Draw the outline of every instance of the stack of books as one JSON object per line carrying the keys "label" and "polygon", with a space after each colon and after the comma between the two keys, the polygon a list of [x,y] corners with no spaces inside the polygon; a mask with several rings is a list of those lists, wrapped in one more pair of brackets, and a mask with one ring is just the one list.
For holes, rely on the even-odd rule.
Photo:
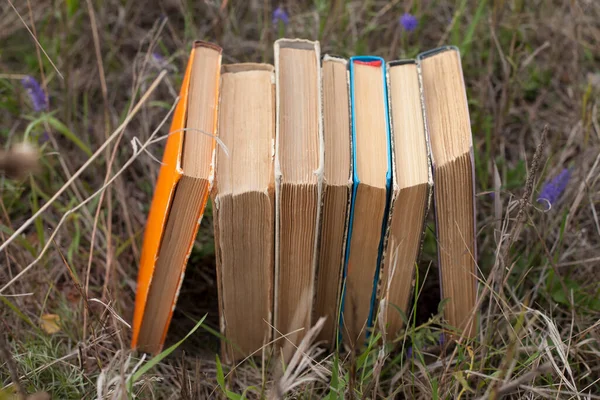
{"label": "stack of books", "polygon": [[385,326],[387,337],[401,332],[413,289],[413,275],[420,256],[427,215],[433,198],[442,296],[448,300],[443,314],[457,336],[472,337],[476,331],[476,255],[473,150],[468,108],[459,52],[455,47],[443,47],[420,54],[415,60],[386,61],[377,56],[357,56],[346,59],[330,55],[321,56],[319,42],[297,39],[280,39],[274,43],[274,65],[246,63],[221,65],[222,49],[212,43],[195,42],[189,59],[146,226],[136,294],[132,347],[155,354],[162,349],[197,230],[209,197],[213,201],[219,313],[223,356],[230,362],[261,352],[262,347],[290,342],[297,345],[318,318],[327,317],[319,339],[331,347],[339,338],[352,349],[364,345],[378,317],[377,326]]}

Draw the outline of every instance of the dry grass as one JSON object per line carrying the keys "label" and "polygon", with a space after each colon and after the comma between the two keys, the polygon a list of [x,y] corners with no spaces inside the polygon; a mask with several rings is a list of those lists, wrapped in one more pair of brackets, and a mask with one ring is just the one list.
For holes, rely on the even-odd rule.
{"label": "dry grass", "polygon": [[[40,145],[41,158],[34,174],[22,179],[0,178],[0,320],[3,344],[0,350],[0,400],[17,389],[29,395],[44,391],[56,398],[171,398],[244,397],[415,398],[600,398],[600,286],[597,281],[600,241],[598,164],[600,149],[600,123],[598,119],[600,18],[600,4],[592,0],[532,2],[491,0],[486,3],[350,1],[283,2],[291,23],[286,27],[273,27],[271,2],[153,2],[145,5],[119,1],[11,2],[0,4],[0,136],[6,151],[26,138]],[[206,313],[204,326],[148,372],[139,375],[148,361],[128,350],[136,275],[142,234],[169,119],[192,39],[213,40],[224,47],[224,62],[257,61],[272,62],[272,41],[281,35],[319,39],[323,51],[343,56],[372,53],[389,59],[415,56],[420,51],[444,44],[455,44],[461,49],[474,135],[478,199],[478,264],[481,271],[481,331],[475,341],[450,344],[438,341],[447,328],[440,319],[434,236],[429,231],[419,272],[418,294],[404,334],[397,338],[374,335],[369,348],[356,354],[340,351],[326,358],[311,341],[302,344],[303,353],[290,358],[291,368],[276,375],[281,361],[265,354],[236,366],[224,366],[216,359],[218,322],[210,208],[201,227],[169,337],[169,345],[180,341]],[[573,171],[567,189],[549,211],[536,201],[542,183],[568,167]],[[50,96],[49,112],[34,112],[19,80],[26,74],[36,77]],[[419,18],[418,30],[409,34],[398,26],[398,17],[409,10]],[[49,335],[44,316],[58,315],[60,331]],[[544,147],[542,131],[549,126]]]}

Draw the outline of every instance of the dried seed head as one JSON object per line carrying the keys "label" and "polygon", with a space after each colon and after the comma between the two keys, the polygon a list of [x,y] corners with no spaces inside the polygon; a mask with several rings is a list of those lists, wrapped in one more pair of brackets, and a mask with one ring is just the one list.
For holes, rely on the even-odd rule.
{"label": "dried seed head", "polygon": [[9,150],[0,151],[0,171],[7,177],[11,179],[21,179],[30,173],[35,171],[38,167],[39,155],[37,150],[34,146],[27,142],[25,142],[16,144]]}

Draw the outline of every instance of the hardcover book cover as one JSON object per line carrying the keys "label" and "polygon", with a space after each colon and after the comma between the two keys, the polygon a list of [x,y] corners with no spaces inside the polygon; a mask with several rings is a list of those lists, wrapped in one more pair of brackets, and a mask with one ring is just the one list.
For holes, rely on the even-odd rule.
{"label": "hardcover book cover", "polygon": [[218,137],[225,147],[217,149],[215,176],[215,188],[213,192],[213,217],[219,308],[220,332],[227,340],[221,340],[222,356],[227,363],[256,354],[261,355],[260,349],[271,341],[272,333],[274,254],[274,172],[273,168],[275,128],[274,119],[275,110],[274,69],[270,64],[239,63],[222,66],[219,111]]}
{"label": "hardcover book cover", "polygon": [[430,208],[433,185],[431,166],[430,149],[427,134],[427,129],[416,60],[408,59],[388,62],[387,66],[388,102],[390,110],[390,130],[392,153],[392,187],[387,227],[385,235],[380,285],[378,300],[386,299],[385,322],[387,334],[395,335],[403,325],[400,310],[407,316],[408,307],[413,288],[414,272],[421,253],[425,236],[426,220]]}
{"label": "hardcover book cover", "polygon": [[[350,88],[352,123],[353,188],[344,276],[342,308],[342,334],[352,346],[359,346],[369,335],[369,329],[372,325],[375,309],[379,275],[392,179],[392,163],[385,61],[381,57],[369,56],[356,56],[349,59]],[[357,82],[357,68],[365,74],[365,81],[358,86]],[[374,175],[370,168],[371,164],[379,166]],[[375,109],[370,109],[375,101]],[[369,172],[362,176],[361,171]]]}
{"label": "hardcover book cover", "polygon": [[[132,349],[138,347],[138,339],[148,299],[148,295],[154,274],[155,268],[174,196],[180,180],[184,172],[182,168],[182,157],[189,100],[189,90],[194,61],[195,52],[202,47],[218,51],[220,60],[221,48],[211,43],[196,41],[193,45],[180,91],[179,99],[173,117],[151,205],[146,224],[138,274],[134,314],[132,328],[133,332],[131,345]],[[186,263],[193,246],[196,235],[208,198],[213,179],[214,171],[213,167],[215,141],[213,138],[213,160],[210,160],[211,168],[209,179],[209,189],[200,200],[201,207],[196,210],[196,229],[193,234],[188,237],[185,245],[187,249]],[[172,266],[179,269],[180,276],[177,283],[177,289],[174,298],[164,298],[160,300],[170,304],[170,311],[165,325],[162,330],[159,351],[165,339],[181,285],[186,265]],[[218,80],[216,88],[215,99],[218,99]],[[216,105],[214,111],[216,116],[217,110]],[[216,128],[216,118],[213,134]]]}
{"label": "hardcover book cover", "polygon": [[459,49],[454,46],[445,46],[420,53],[417,58],[426,118],[428,143],[431,148],[431,157],[434,185],[433,206],[436,225],[436,235],[438,243],[438,259],[441,297],[450,299],[443,312],[449,323],[468,337],[475,335],[477,330],[477,317],[475,308],[477,301],[477,262],[474,153],[467,97]]}
{"label": "hardcover book cover", "polygon": [[297,346],[311,326],[316,282],[323,196],[324,145],[322,113],[320,49],[319,42],[300,39],[279,39],[274,44],[276,91],[275,210],[275,269],[274,318],[275,336],[288,335],[286,340],[279,340],[278,344],[282,345],[289,340]]}
{"label": "hardcover book cover", "polygon": [[325,151],[323,190],[323,205],[321,235],[319,250],[319,262],[314,320],[326,315],[327,319],[317,339],[331,345],[335,344],[339,318],[341,287],[346,249],[352,192],[352,152],[348,59],[325,54],[322,59],[323,103],[323,119]]}

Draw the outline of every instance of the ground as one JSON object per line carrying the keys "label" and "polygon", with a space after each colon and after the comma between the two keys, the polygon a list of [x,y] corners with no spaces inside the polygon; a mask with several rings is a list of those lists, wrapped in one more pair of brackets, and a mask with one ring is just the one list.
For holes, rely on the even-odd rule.
{"label": "ground", "polygon": [[[227,1],[88,1],[8,0],[0,5],[0,137],[5,150],[26,140],[41,151],[39,167],[30,175],[0,178],[0,325],[0,400],[19,392],[58,399],[103,398],[165,398],[244,397],[361,398],[600,398],[600,287],[598,280],[600,226],[595,205],[599,200],[600,129],[597,110],[600,87],[600,3],[594,0],[550,1],[493,0],[384,1],[243,2]],[[450,347],[438,340],[444,327],[438,310],[437,261],[434,234],[429,229],[421,261],[415,310],[408,329],[399,337],[379,340],[360,354],[339,353],[315,357],[320,366],[289,368],[282,377],[275,360],[223,366],[216,357],[218,323],[210,207],[203,219],[167,344],[176,344],[195,327],[199,329],[157,364],[129,351],[130,327],[141,240],[164,141],[158,141],[139,151],[155,130],[164,136],[193,39],[217,42],[224,50],[223,62],[273,62],[273,39],[286,36],[320,40],[322,52],[345,56],[373,53],[388,60],[415,57],[419,52],[449,43],[460,48],[470,109],[476,165],[478,263],[481,274],[481,333],[474,341]],[[49,97],[37,97],[26,75],[35,78]],[[273,22],[273,13],[280,5],[287,18]],[[166,71],[155,89],[151,84]],[[10,171],[26,168],[17,162]],[[27,222],[25,230],[8,240]],[[28,219],[43,208],[30,225]]]}

